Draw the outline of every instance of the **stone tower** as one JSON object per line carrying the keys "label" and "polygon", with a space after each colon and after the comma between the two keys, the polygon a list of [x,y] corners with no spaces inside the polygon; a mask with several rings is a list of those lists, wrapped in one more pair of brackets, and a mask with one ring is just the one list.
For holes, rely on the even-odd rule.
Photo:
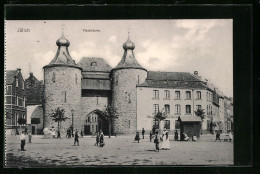
{"label": "stone tower", "polygon": [[123,44],[124,52],[122,59],[118,65],[111,71],[112,85],[112,104],[117,110],[119,117],[113,121],[113,129],[114,133],[119,134],[131,134],[135,132],[137,128],[137,96],[136,85],[144,83],[147,76],[147,70],[140,66],[135,58],[134,53],[135,44],[129,39]]}
{"label": "stone tower", "polygon": [[71,118],[62,123],[61,130],[63,133],[72,123],[72,111],[73,113],[73,121],[74,129],[82,129],[80,121],[81,111],[80,106],[81,108],[81,72],[82,70],[75,62],[71,57],[68,50],[70,43],[64,36],[62,32],[62,36],[56,41],[58,47],[57,52],[55,56],[51,62],[47,65],[43,67],[44,71],[44,101],[45,99],[44,106],[44,126],[49,128],[53,126],[57,128],[57,123],[51,120],[50,115],[57,107],[61,108],[65,110],[65,116]]}

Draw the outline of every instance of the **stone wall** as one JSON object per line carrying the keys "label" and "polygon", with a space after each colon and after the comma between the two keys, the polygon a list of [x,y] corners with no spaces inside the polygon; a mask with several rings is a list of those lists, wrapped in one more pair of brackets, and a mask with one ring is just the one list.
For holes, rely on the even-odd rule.
{"label": "stone wall", "polygon": [[136,86],[139,82],[139,84],[144,83],[145,80],[147,76],[147,72],[145,70],[137,69],[121,69],[117,70],[114,70],[112,74],[112,104],[117,110],[119,117],[113,121],[113,131],[117,134],[134,134],[137,128],[137,111],[136,106],[137,108],[137,101]]}
{"label": "stone wall", "polygon": [[[77,68],[64,66],[60,66],[58,67],[45,67],[44,72],[44,83],[45,87],[44,92],[45,101],[44,122],[44,127],[49,127],[50,129],[53,125],[56,129],[58,124],[52,121],[50,117],[51,113],[53,113],[56,108],[61,108],[65,110],[65,116],[69,118],[64,122],[62,122],[61,127],[61,133],[65,133],[67,128],[72,124],[72,110],[74,110],[74,125],[78,125],[80,121],[75,118],[82,115],[81,110],[81,70]],[[66,92],[66,100],[65,98],[65,94]]]}

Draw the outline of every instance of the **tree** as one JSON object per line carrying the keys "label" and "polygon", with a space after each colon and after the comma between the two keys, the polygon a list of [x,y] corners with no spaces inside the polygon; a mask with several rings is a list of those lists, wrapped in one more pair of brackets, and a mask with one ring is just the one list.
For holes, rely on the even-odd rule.
{"label": "tree", "polygon": [[109,126],[109,139],[111,136],[111,129],[112,121],[113,119],[118,118],[118,116],[117,109],[114,107],[110,105],[109,105],[102,111],[101,111],[105,118],[108,122]]}
{"label": "tree", "polygon": [[66,117],[65,116],[65,111],[64,109],[60,109],[59,107],[55,109],[53,113],[51,113],[52,120],[58,123],[58,131],[60,130],[60,126],[62,121],[65,121],[70,118]]}
{"label": "tree", "polygon": [[22,125],[25,124],[26,124],[26,119],[21,117],[18,119],[18,124]]}
{"label": "tree", "polygon": [[154,122],[158,121],[159,123],[159,130],[161,130],[160,123],[161,121],[166,119],[167,116],[165,112],[162,111],[164,110],[160,111],[155,114],[153,119],[156,121]]}
{"label": "tree", "polygon": [[202,120],[206,117],[204,109],[200,109],[198,108],[195,112],[196,116],[199,116]]}

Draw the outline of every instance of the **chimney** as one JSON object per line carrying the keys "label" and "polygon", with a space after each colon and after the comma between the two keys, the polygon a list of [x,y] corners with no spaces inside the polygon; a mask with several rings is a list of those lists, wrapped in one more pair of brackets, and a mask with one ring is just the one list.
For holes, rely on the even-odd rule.
{"label": "chimney", "polygon": [[22,72],[21,71],[21,68],[17,68],[18,73]]}
{"label": "chimney", "polygon": [[33,77],[33,74],[34,73],[30,72],[30,77]]}
{"label": "chimney", "polygon": [[198,71],[194,71],[194,75],[198,76]]}

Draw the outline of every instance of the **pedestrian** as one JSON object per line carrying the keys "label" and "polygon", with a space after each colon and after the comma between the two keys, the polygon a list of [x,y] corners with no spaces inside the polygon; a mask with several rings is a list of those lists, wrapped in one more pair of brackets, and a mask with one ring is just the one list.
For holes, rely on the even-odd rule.
{"label": "pedestrian", "polygon": [[139,132],[136,132],[135,141],[138,141],[138,144],[140,139]]}
{"label": "pedestrian", "polygon": [[104,140],[104,135],[102,131],[101,130],[100,139],[100,147],[103,147],[105,145]]}
{"label": "pedestrian", "polygon": [[228,135],[228,136],[230,143],[233,139],[233,136],[231,130]]}
{"label": "pedestrian", "polygon": [[189,141],[189,138],[186,133],[183,133],[184,142],[185,141]]}
{"label": "pedestrian", "polygon": [[151,130],[150,133],[150,143],[152,140],[152,135],[153,135]]}
{"label": "pedestrian", "polygon": [[174,138],[176,142],[178,139],[178,132],[179,131],[175,130],[175,135]]}
{"label": "pedestrian", "polygon": [[100,141],[100,136],[98,132],[96,136],[96,141],[95,146],[98,146]]}
{"label": "pedestrian", "polygon": [[21,143],[21,151],[27,151],[24,149],[25,145],[25,140],[26,138],[23,130],[22,133],[20,137]]}
{"label": "pedestrian", "polygon": [[28,134],[28,130],[29,129],[25,128],[25,135]]}
{"label": "pedestrian", "polygon": [[19,135],[19,132],[17,128],[16,129],[16,134],[14,135]]}
{"label": "pedestrian", "polygon": [[154,139],[155,147],[155,151],[157,151],[157,149],[159,153],[159,141],[158,130],[157,132],[156,130]]}
{"label": "pedestrian", "polygon": [[28,134],[28,142],[31,143],[32,137],[32,135],[30,131]]}
{"label": "pedestrian", "polygon": [[57,139],[60,138],[61,140],[60,130],[58,130],[57,133]]}
{"label": "pedestrian", "polygon": [[155,126],[156,125],[153,125],[152,132],[154,135],[156,130]]}
{"label": "pedestrian", "polygon": [[76,128],[74,139],[74,147],[77,141],[77,143],[78,147],[79,145],[79,137],[77,129]]}
{"label": "pedestrian", "polygon": [[217,140],[221,141],[220,136],[220,135],[219,131],[217,131],[215,143]]}
{"label": "pedestrian", "polygon": [[144,137],[145,131],[143,127],[142,130],[142,136],[144,140]]}
{"label": "pedestrian", "polygon": [[83,129],[81,129],[81,135],[82,139],[84,134],[83,133]]}

